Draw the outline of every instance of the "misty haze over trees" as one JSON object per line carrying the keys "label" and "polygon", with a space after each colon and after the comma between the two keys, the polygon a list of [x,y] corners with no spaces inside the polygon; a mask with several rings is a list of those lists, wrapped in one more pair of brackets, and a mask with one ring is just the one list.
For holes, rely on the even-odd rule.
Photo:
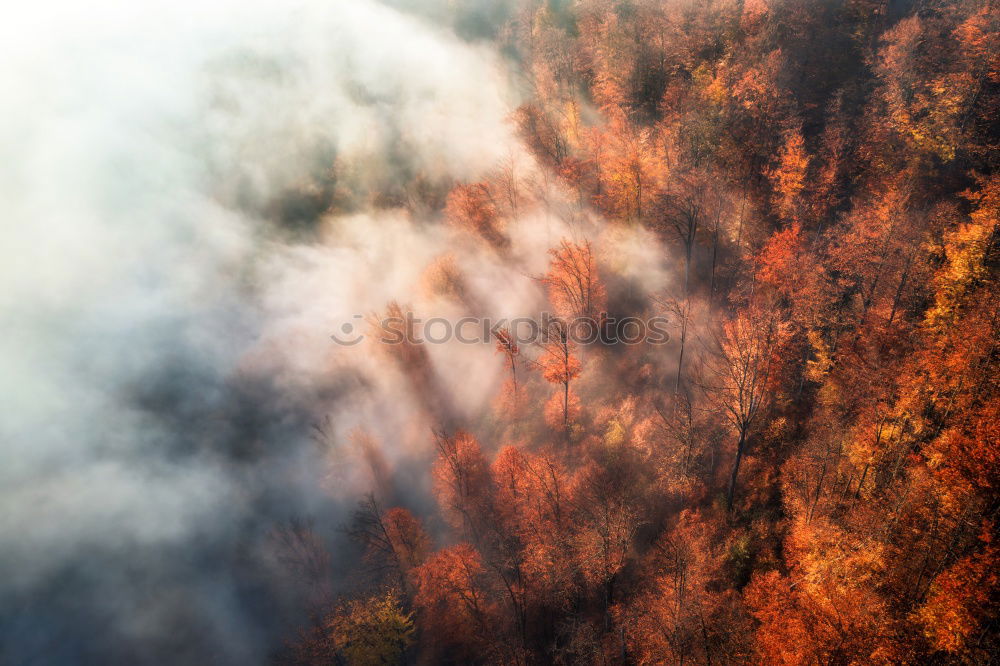
{"label": "misty haze over trees", "polygon": [[[805,664],[994,664],[1000,651],[1000,172],[1000,11],[992,0],[407,0],[126,4],[112,0],[92,7],[24,7],[0,32],[6,120],[0,126],[4,338],[0,344],[0,664]],[[480,343],[380,343],[380,321],[409,314],[426,318],[591,318],[602,333],[584,345],[557,319],[535,343],[502,326]],[[668,344],[615,342],[610,323],[627,317],[667,319]],[[357,346],[335,343],[341,332],[366,336]]]}

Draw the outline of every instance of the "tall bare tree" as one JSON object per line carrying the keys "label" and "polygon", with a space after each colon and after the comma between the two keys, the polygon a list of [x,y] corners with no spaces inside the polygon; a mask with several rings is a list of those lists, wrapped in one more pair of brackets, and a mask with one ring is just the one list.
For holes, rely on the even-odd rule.
{"label": "tall bare tree", "polygon": [[751,307],[739,312],[725,324],[721,335],[714,335],[708,345],[710,357],[703,379],[703,389],[718,413],[723,414],[739,436],[727,491],[727,508],[732,508],[739,469],[750,436],[771,404],[773,397],[773,382],[777,367],[776,351],[787,334],[787,326],[781,322],[775,310]]}

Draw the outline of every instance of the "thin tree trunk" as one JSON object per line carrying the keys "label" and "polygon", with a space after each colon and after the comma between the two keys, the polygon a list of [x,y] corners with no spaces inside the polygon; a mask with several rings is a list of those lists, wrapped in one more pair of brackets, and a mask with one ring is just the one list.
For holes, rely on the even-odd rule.
{"label": "thin tree trunk", "polygon": [[568,381],[564,383],[563,410],[563,437],[565,445],[568,447],[570,442],[569,423],[568,416],[568,401],[569,383]]}
{"label": "thin tree trunk", "polygon": [[707,666],[712,666],[712,662],[709,638],[703,612],[699,610],[699,615],[701,627]]}
{"label": "thin tree trunk", "polygon": [[803,346],[803,353],[801,361],[801,367],[799,373],[800,375],[796,394],[796,398],[800,398],[802,394],[804,387],[810,353],[810,347],[808,343]]}
{"label": "thin tree trunk", "polygon": [[747,187],[747,183],[744,182],[741,201],[741,205],[738,224],[737,245],[737,253],[739,254],[742,248],[741,244],[742,240],[742,232],[744,221],[744,215]]}
{"label": "thin tree trunk", "polygon": [[891,326],[895,317],[902,292],[905,287],[913,255],[911,254],[908,258],[902,274],[900,282],[895,293],[888,322],[888,325]]}
{"label": "thin tree trunk", "polygon": [[740,431],[736,456],[732,469],[728,488],[726,504],[727,504],[727,510],[732,510],[734,500],[735,488],[739,469],[743,455],[746,438],[746,427],[745,426],[740,428]]}
{"label": "thin tree trunk", "polygon": [[689,294],[690,271],[693,245],[693,238],[689,238],[686,244],[685,276],[684,293],[685,301],[687,301]]}
{"label": "thin tree trunk", "polygon": [[866,463],[861,477],[859,481],[858,487],[855,493],[854,499],[858,500],[863,487],[870,467],[870,463]]}
{"label": "thin tree trunk", "polygon": [[568,399],[569,381],[564,382],[564,430],[567,434],[568,439]]}
{"label": "thin tree trunk", "polygon": [[711,273],[709,307],[711,308],[714,300],[716,277],[717,254],[720,218],[721,214],[721,198],[720,196],[719,208],[715,222],[713,234],[712,262]]}
{"label": "thin tree trunk", "polygon": [[853,481],[853,472],[848,476],[844,490],[841,495],[840,500],[841,503],[845,501],[847,497],[850,492],[851,485]]}
{"label": "thin tree trunk", "polygon": [[674,393],[677,394],[679,391],[681,379],[686,340],[687,316],[686,313],[682,322],[682,326],[678,365],[675,383]]}
{"label": "thin tree trunk", "polygon": [[827,462],[825,457],[820,476],[816,489],[815,494],[808,513],[806,524],[812,523],[811,522],[813,515],[821,495],[822,487],[827,471]]}
{"label": "thin tree trunk", "polygon": [[884,266],[890,252],[890,244],[892,240],[896,225],[894,223],[889,229],[886,238],[884,239],[879,260],[875,272],[874,278],[863,301],[863,305],[861,317],[858,325],[859,329],[865,323],[868,312],[875,298],[877,288],[881,279]]}
{"label": "thin tree trunk", "polygon": [[636,221],[641,223],[642,217],[642,187],[641,170],[637,178],[637,198]]}

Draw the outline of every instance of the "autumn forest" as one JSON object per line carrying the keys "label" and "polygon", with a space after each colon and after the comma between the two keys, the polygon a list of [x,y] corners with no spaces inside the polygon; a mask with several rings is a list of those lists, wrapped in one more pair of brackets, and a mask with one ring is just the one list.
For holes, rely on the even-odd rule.
{"label": "autumn forest", "polygon": [[[502,329],[488,352],[501,358],[504,375],[486,412],[474,420],[453,416],[425,351],[415,345],[369,349],[396,364],[420,398],[421,434],[433,449],[433,463],[423,474],[436,503],[431,508],[407,506],[383,470],[343,527],[355,545],[357,577],[322,603],[277,659],[291,663],[730,664],[994,663],[998,655],[1000,427],[1000,232],[998,11],[989,0],[847,1],[777,0],[583,0],[518,3],[487,35],[516,66],[526,96],[510,118],[532,166],[502,160],[486,177],[435,191],[415,177],[394,195],[425,210],[499,262],[516,262],[515,221],[561,219],[570,231],[550,238],[545,271],[530,275],[554,311],[566,317],[665,316],[670,323],[670,345],[575,345],[564,336],[521,347]],[[641,276],[604,242],[624,228],[666,249],[672,278]],[[473,312],[478,307],[468,283],[479,278],[444,255],[426,269],[426,289]],[[330,561],[307,527],[286,527],[282,538],[314,567]],[[379,443],[361,427],[351,435],[377,465]]]}
{"label": "autumn forest", "polygon": [[[1000,655],[1000,9],[987,0],[332,0],[137,10],[30,22],[0,33],[13,62],[0,191],[14,223],[2,228],[5,329],[0,386],[0,664],[700,664],[998,664]],[[432,340],[416,319],[473,320],[484,340]],[[513,319],[544,321],[534,338],[522,337]],[[386,340],[387,321],[406,322],[400,339]],[[580,320],[592,325],[590,340],[570,334]],[[628,321],[644,335],[622,335]]]}

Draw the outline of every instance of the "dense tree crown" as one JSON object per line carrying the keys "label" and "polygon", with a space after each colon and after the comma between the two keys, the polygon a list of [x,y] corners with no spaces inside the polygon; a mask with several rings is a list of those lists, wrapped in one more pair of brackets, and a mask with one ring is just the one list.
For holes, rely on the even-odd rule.
{"label": "dense tree crown", "polygon": [[[559,221],[545,267],[522,270],[552,311],[566,318],[587,317],[608,338],[610,315],[666,316],[672,328],[670,345],[579,344],[557,320],[541,342],[521,344],[504,328],[483,349],[496,360],[498,396],[483,419],[456,417],[427,351],[403,345],[387,350],[411,385],[434,466],[420,483],[438,502],[433,509],[379,482],[346,529],[358,543],[357,572],[339,599],[317,601],[315,621],[280,658],[294,663],[725,664],[992,663],[1000,652],[1000,226],[1000,12],[991,0],[523,0],[494,36],[524,80],[524,101],[512,119],[529,154],[524,169],[512,158],[478,182],[453,184],[450,194],[426,199],[446,233],[459,235],[491,262],[516,261],[518,229]],[[606,239],[624,231],[650,239],[673,276],[643,275],[607,249]],[[443,256],[428,275],[435,294],[475,311],[467,285],[487,278]],[[375,460],[385,443],[365,436],[364,451]]]}

